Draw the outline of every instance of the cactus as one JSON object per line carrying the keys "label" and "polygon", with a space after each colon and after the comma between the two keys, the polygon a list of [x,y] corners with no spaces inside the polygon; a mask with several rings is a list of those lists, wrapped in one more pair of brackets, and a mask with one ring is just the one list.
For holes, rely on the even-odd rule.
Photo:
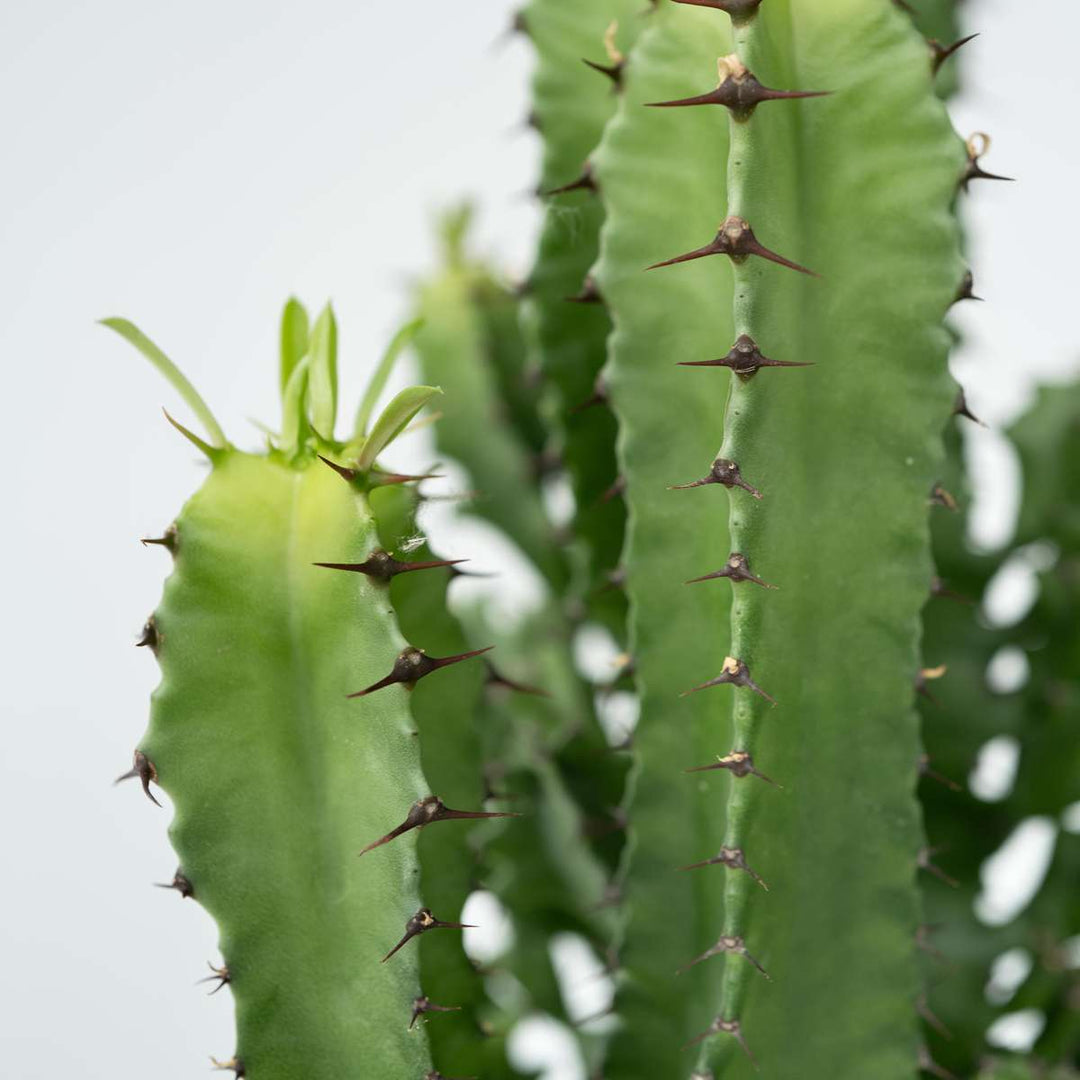
{"label": "cactus", "polygon": [[[919,746],[911,689],[918,662],[918,614],[931,575],[925,504],[942,462],[940,430],[956,396],[944,362],[948,338],[941,324],[962,274],[951,207],[964,162],[961,147],[934,95],[924,47],[900,13],[871,2],[727,4],[701,1],[702,10],[663,4],[628,65],[622,108],[594,161],[608,212],[597,281],[615,320],[608,382],[622,432],[622,458],[632,523],[626,563],[642,701],[625,949],[627,1032],[612,1050],[616,1071],[678,1076],[685,1042],[702,1041],[699,1069],[741,1077],[757,1062],[772,1075],[905,1075],[916,1062],[915,867],[923,839],[913,790]],[[728,956],[697,965],[674,990],[673,971],[711,947]],[[710,759],[732,779],[678,774]],[[720,568],[730,580],[694,583],[674,605],[673,589]],[[748,762],[743,752],[783,790],[745,773]],[[767,370],[761,356],[814,367]],[[684,367],[701,362],[733,368],[732,375]],[[709,859],[690,882],[673,871]],[[707,78],[720,56],[720,88],[710,92]],[[769,970],[767,983],[741,949]],[[891,989],[867,999],[870,981]]]}
{"label": "cactus", "polygon": [[[128,322],[109,321],[171,380],[206,431],[181,430],[212,463],[208,480],[160,540],[177,562],[142,642],[158,653],[164,677],[130,773],[156,802],[156,784],[175,801],[176,890],[204,904],[221,926],[222,963],[211,978],[236,996],[238,1044],[221,1066],[257,1080],[516,1078],[506,1045],[517,1020],[540,1011],[574,1026],[588,1073],[613,1080],[768,1077],[1022,1076],[1076,1057],[1076,1023],[1059,951],[1048,950],[1014,1000],[1049,1013],[1033,1062],[984,1056],[986,964],[1004,946],[1074,935],[1076,846],[1063,834],[1046,885],[1016,925],[976,935],[968,910],[980,863],[1022,814],[1061,812],[1075,793],[1065,780],[1035,784],[1067,735],[1074,661],[1071,487],[1030,484],[1019,544],[1052,537],[1060,580],[1018,629],[973,626],[951,591],[979,595],[1001,561],[964,550],[953,518],[956,434],[945,423],[967,409],[947,371],[949,305],[971,294],[953,217],[958,190],[983,177],[984,139],[958,140],[941,103],[956,83],[948,61],[962,44],[948,0],[531,0],[518,22],[537,48],[534,118],[542,134],[545,217],[536,263],[518,291],[469,251],[467,207],[443,221],[444,267],[418,291],[417,314],[376,370],[349,438],[335,438],[337,330],[329,308],[313,323],[294,300],[281,321],[282,424],[261,456],[236,450],[178,369]],[[545,597],[514,629],[451,594],[459,554],[429,535],[417,478],[391,472],[381,456],[437,392],[442,387],[434,444],[469,474],[463,508],[502,532],[534,566]],[[989,732],[1026,732],[1028,756],[1008,804],[986,808],[930,781],[966,761]],[[602,1035],[573,1013],[550,953],[560,932],[582,935],[616,978],[616,1026]],[[1004,641],[1027,646],[1038,669],[1029,691],[972,714],[964,683]],[[1058,394],[1016,434],[1031,476],[1075,455],[1075,398]],[[465,900],[476,887],[494,892],[513,920],[514,943],[486,969],[467,959],[459,932]],[[607,686],[578,672],[572,647],[582,625],[601,622],[631,654]],[[642,716],[632,739],[606,738],[601,725],[608,690],[634,691]],[[394,359],[411,341],[426,385],[403,391],[374,419]],[[544,488],[566,478],[575,503],[570,521],[554,521]],[[937,948],[958,955],[953,986],[936,986]],[[923,709],[928,752],[922,748],[915,692],[941,700]]]}
{"label": "cactus", "polygon": [[[155,803],[154,785],[170,795],[176,810],[170,834],[181,864],[172,886],[204,906],[219,923],[222,970],[237,1004],[236,1052],[224,1056],[236,1074],[260,1078],[349,1075],[359,1060],[379,1061],[386,1076],[420,1076],[431,1066],[424,1031],[409,1028],[411,1002],[420,995],[415,946],[393,955],[401,936],[455,923],[458,910],[420,914],[414,832],[361,860],[361,852],[405,816],[412,802],[434,794],[423,778],[404,685],[369,693],[391,674],[405,684],[456,659],[409,653],[387,603],[387,584],[395,575],[420,576],[421,566],[389,562],[381,555],[372,506],[380,486],[404,481],[377,463],[383,451],[437,390],[421,387],[399,393],[368,432],[362,422],[347,443],[334,439],[336,404],[336,327],[328,307],[308,333],[306,314],[294,301],[285,310],[282,340],[282,427],[261,456],[231,446],[204,401],[158,348],[124,319],[106,320],[169,377],[205,428],[206,439],[171,421],[209,459],[212,472],[157,543],[169,549],[176,563],[140,643],[155,651],[162,670],[148,732],[139,744],[131,773]],[[313,564],[330,560],[361,565],[364,573],[340,573]],[[441,809],[432,822],[456,816]]]}
{"label": "cactus", "polygon": [[[1075,833],[1059,831],[1046,875],[1030,904],[1002,925],[981,926],[975,917],[981,867],[1022,820],[1038,815],[1054,820],[1080,796],[1071,728],[1075,721],[1077,562],[1080,532],[1075,519],[1080,386],[1043,389],[1034,407],[1008,432],[1020,453],[1024,492],[1017,535],[1007,549],[990,555],[971,553],[964,539],[966,500],[960,499],[961,513],[938,515],[935,522],[935,558],[943,584],[925,612],[927,656],[944,674],[922,701],[926,745],[934,775],[923,782],[928,834],[943,847],[942,862],[952,882],[932,882],[927,885],[926,923],[937,928],[925,961],[931,986],[926,1002],[927,1035],[935,1060],[955,1075],[967,1075],[986,1054],[985,1031],[997,1017],[1019,1008],[1039,1008],[1047,1022],[1032,1051],[1035,1060],[1053,1066],[1078,1060],[1080,1035],[1071,1001],[1076,982],[1062,953],[1063,944],[1080,930],[1073,898],[1080,850]],[[1031,610],[1014,625],[1000,626],[972,616],[995,576],[1007,564],[1025,561],[1025,551],[1044,553]],[[1011,789],[1000,799],[985,803],[964,790],[963,782],[984,742],[1006,734],[1018,740],[1021,755]],[[1004,648],[1020,649],[1031,668],[1023,685],[1006,692],[989,690],[985,674],[993,658]],[[1028,951],[1032,967],[1019,985],[987,995],[994,958],[1015,947]],[[957,440],[954,433],[950,489],[963,494]]]}

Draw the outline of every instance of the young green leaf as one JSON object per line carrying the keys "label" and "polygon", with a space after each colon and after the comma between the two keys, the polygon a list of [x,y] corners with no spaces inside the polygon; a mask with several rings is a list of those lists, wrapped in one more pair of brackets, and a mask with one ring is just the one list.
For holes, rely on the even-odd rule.
{"label": "young green leaf", "polygon": [[368,426],[378,400],[383,391],[397,361],[404,350],[408,347],[423,324],[423,319],[414,319],[401,327],[390,342],[369,382],[358,410],[354,426],[354,438],[359,440],[367,435]]}
{"label": "young green leaf", "polygon": [[199,419],[210,438],[210,444],[217,449],[224,449],[228,444],[222,429],[205,401],[176,365],[144,334],[130,321],[116,316],[101,320],[101,324],[115,331],[143,354],[173,386]]}
{"label": "young green leaf", "polygon": [[296,298],[290,298],[283,310],[280,328],[280,348],[279,389],[283,399],[293,370],[307,352],[309,341],[309,319],[306,309]]}
{"label": "young green leaf", "polygon": [[331,306],[327,304],[320,314],[311,332],[309,386],[308,395],[311,424],[317,433],[325,439],[332,440],[336,421],[338,384],[337,375],[337,325]]}
{"label": "young green leaf", "polygon": [[307,425],[305,409],[309,383],[310,357],[305,356],[293,370],[284,394],[283,405],[283,421],[281,437],[281,450],[290,456],[296,453],[303,439]]}
{"label": "young green leaf", "polygon": [[400,435],[416,415],[433,397],[442,393],[441,387],[415,386],[406,389],[397,394],[386,407],[376,422],[357,459],[357,465],[362,471],[371,467],[381,452]]}

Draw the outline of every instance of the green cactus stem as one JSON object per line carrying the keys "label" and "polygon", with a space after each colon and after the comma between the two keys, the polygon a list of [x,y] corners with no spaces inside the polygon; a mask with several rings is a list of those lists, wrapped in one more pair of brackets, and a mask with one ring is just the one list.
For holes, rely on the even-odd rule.
{"label": "green cactus stem", "polygon": [[[281,384],[284,408],[282,430],[261,456],[231,446],[203,401],[158,348],[124,319],[106,320],[168,376],[206,429],[207,440],[180,428],[211,459],[211,472],[164,537],[176,563],[145,634],[162,667],[148,731],[138,745],[133,772],[149,795],[157,784],[176,807],[170,834],[181,864],[173,886],[205,907],[219,924],[221,952],[236,1005],[237,1039],[229,1068],[254,1080],[355,1075],[359,1062],[378,1062],[378,1075],[413,1080],[432,1067],[423,1026],[410,1024],[414,999],[421,995],[415,945],[381,964],[421,905],[414,830],[361,859],[360,852],[424,796],[443,795],[454,809],[481,810],[458,801],[466,792],[432,792],[422,774],[407,688],[397,685],[350,702],[349,692],[380,680],[406,647],[388,601],[386,574],[331,573],[315,564],[330,559],[369,565],[381,548],[370,493],[401,478],[380,468],[378,457],[437,390],[415,387],[395,397],[368,432],[366,415],[348,442],[336,441],[336,327],[328,307],[306,335],[307,316],[292,302],[283,319]],[[452,932],[432,936],[432,948],[452,948]],[[434,909],[439,920],[454,921],[459,911]],[[432,834],[468,823],[434,825]]]}
{"label": "green cactus stem", "polygon": [[[632,528],[626,563],[644,700],[625,959],[627,1036],[615,1049],[620,1068],[647,1060],[651,1076],[677,1076],[686,1068],[682,1044],[701,1042],[700,1070],[735,1078],[761,1070],[777,1076],[909,1076],[916,1064],[915,864],[923,840],[914,789],[919,743],[911,687],[918,668],[918,616],[930,575],[926,500],[942,461],[940,431],[956,395],[944,361],[949,339],[941,323],[962,273],[951,205],[963,170],[963,150],[934,94],[923,45],[900,13],[868,0],[766,2],[735,11],[734,27],[722,13],[663,6],[633,56],[620,111],[595,161],[608,212],[597,282],[613,313],[611,386],[620,424]],[[676,1016],[654,952],[675,944],[657,920],[677,905],[695,912],[678,921],[700,934],[692,950],[665,957],[674,969],[722,939],[739,939],[773,978],[767,983],[737,950],[723,950],[721,991],[691,994]],[[703,742],[713,758],[743,752],[783,790],[736,771],[688,806],[668,805],[662,828],[641,805],[670,789]],[[679,626],[677,660],[651,638],[705,590],[731,592],[730,637],[712,621],[690,636]],[[712,108],[641,109],[641,105],[700,96],[718,59],[734,105],[727,121]],[[660,869],[706,861],[693,875],[723,878],[723,900],[701,911],[683,877]],[[717,570],[730,554],[774,590],[743,580],[696,584],[674,605],[676,583]],[[748,353],[811,366],[801,370],[739,369],[739,341]],[[730,353],[733,375],[674,366]],[[813,100],[770,100],[753,89],[759,84],[798,93],[833,92]],[[694,671],[677,690],[702,689],[681,704],[669,693],[673,670]],[[724,502],[730,507],[727,529],[712,517]],[[868,983],[889,990],[866,998]]]}

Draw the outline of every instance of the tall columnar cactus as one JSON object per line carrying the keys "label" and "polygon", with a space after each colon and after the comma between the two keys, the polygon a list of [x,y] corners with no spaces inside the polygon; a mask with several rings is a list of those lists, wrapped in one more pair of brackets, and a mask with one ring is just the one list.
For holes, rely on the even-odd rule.
{"label": "tall columnar cactus", "polygon": [[[932,576],[925,509],[942,462],[941,429],[954,401],[942,321],[963,273],[951,208],[964,165],[963,150],[936,98],[924,45],[900,11],[872,1],[661,5],[626,70],[624,102],[595,162],[608,213],[597,282],[615,318],[608,383],[619,420],[632,526],[626,562],[637,668],[643,694],[623,996],[627,1033],[614,1047],[616,1073],[676,1076],[687,1070],[685,1044],[703,1037],[699,1069],[748,1076],[754,1058],[770,1076],[910,1076],[917,1060],[916,872],[923,842],[914,791],[919,745],[911,688],[919,668],[918,615]],[[674,970],[708,951],[724,954],[675,979]],[[681,776],[711,758],[717,771]],[[708,87],[719,57],[719,87]]]}
{"label": "tall columnar cactus", "polygon": [[[968,1075],[987,1052],[986,1028],[1002,1014],[1021,1008],[1039,1009],[1047,1020],[1031,1053],[1042,1066],[1075,1064],[1080,1054],[1080,1025],[1075,1004],[1077,980],[1064,944],[1080,931],[1075,892],[1080,863],[1080,837],[1060,829],[1046,875],[1028,906],[1000,925],[981,926],[976,916],[981,865],[1003,844],[1020,821],[1037,815],[1054,822],[1080,795],[1074,730],[1079,707],[1075,679],[1078,654],[1075,611],[1080,599],[1080,533],[1075,512],[1080,496],[1076,463],[1080,458],[1080,389],[1075,385],[1042,390],[1034,407],[1009,432],[1020,453],[1024,492],[1017,534],[1008,548],[992,555],[972,553],[965,540],[966,507],[956,452],[946,486],[961,497],[961,513],[937,515],[934,532],[936,561],[943,583],[925,614],[927,657],[944,675],[928,687],[922,704],[926,745],[933,774],[924,781],[923,796],[930,833],[943,850],[941,858],[950,880],[929,883],[926,910],[927,925],[935,927],[924,958],[931,982],[924,1014],[936,1061],[956,1075]],[[996,574],[1009,563],[1025,562],[1025,551],[1042,559],[1032,608],[1009,626],[974,617]],[[963,784],[985,742],[1005,735],[1017,740],[1019,757],[1010,789],[992,801],[983,801],[966,791]],[[988,669],[1003,648],[1026,661],[1029,671],[1022,684],[1005,689],[988,686]],[[1032,964],[1021,982],[1004,990],[992,977],[993,960],[1008,949],[1025,949]]]}
{"label": "tall columnar cactus", "polygon": [[[392,559],[383,552],[373,505],[381,487],[410,480],[381,468],[379,456],[437,390],[420,386],[398,394],[370,429],[371,394],[349,439],[336,440],[336,326],[328,308],[309,331],[306,313],[292,301],[283,321],[281,377],[283,408],[281,431],[258,456],[230,445],[204,401],[158,348],[126,320],[106,320],[169,377],[203,425],[206,439],[172,423],[209,458],[211,474],[157,543],[169,550],[176,564],[141,642],[156,654],[162,669],[148,732],[139,743],[131,773],[155,803],[155,785],[169,794],[176,809],[170,834],[180,862],[172,887],[203,905],[220,924],[221,972],[237,1003],[237,1045],[222,1066],[258,1079],[355,1075],[359,1062],[377,1062],[380,1076],[420,1077],[431,1067],[424,1026],[410,1026],[414,999],[422,997],[414,935],[456,938],[459,910],[426,909],[420,901],[414,830],[360,858],[362,852],[399,823],[451,831],[481,808],[450,801],[471,793],[460,783],[439,803],[423,777],[407,690],[427,674],[436,679],[461,656],[429,656],[405,645],[389,603],[388,587],[398,576],[445,575],[447,569]],[[326,568],[325,563],[352,564],[353,573]]]}

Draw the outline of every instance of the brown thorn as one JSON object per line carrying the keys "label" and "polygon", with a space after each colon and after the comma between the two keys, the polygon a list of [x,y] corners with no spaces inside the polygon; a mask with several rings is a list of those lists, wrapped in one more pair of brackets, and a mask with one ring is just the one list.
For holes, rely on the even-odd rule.
{"label": "brown thorn", "polygon": [[353,483],[360,474],[357,470],[340,465],[321,454],[317,454],[319,459],[349,483]]}
{"label": "brown thorn", "polygon": [[696,583],[724,578],[730,579],[734,583],[748,581],[770,590],[777,590],[778,586],[768,583],[752,574],[746,556],[739,552],[733,552],[729,555],[726,565],[720,570],[686,581],[685,584]]}
{"label": "brown thorn", "polygon": [[922,752],[917,759],[917,768],[920,775],[936,781],[955,792],[959,792],[963,790],[963,786],[933,769],[930,765],[930,758],[928,754]]}
{"label": "brown thorn", "polygon": [[565,301],[580,304],[605,304],[604,299],[592,274],[587,274],[581,288],[577,294],[564,297]]}
{"label": "brown thorn", "polygon": [[928,39],[928,45],[931,51],[932,65],[932,73],[936,74],[947,60],[966,44],[978,37],[980,33],[973,33],[959,39],[948,46],[936,39]]}
{"label": "brown thorn", "polygon": [[745,381],[752,377],[763,367],[798,367],[815,366],[812,362],[776,361],[763,355],[752,337],[743,333],[736,341],[729,352],[722,358],[700,361],[686,361],[678,362],[678,366],[710,367],[725,367]]}
{"label": "brown thorn", "polygon": [[144,792],[151,802],[160,807],[160,803],[154,796],[150,790],[150,781],[157,782],[158,777],[155,765],[141,750],[135,750],[132,768],[114,781],[114,785],[126,780],[137,777],[140,781]]}
{"label": "brown thorn", "polygon": [[414,999],[412,1006],[412,1011],[409,1026],[411,1030],[420,1016],[429,1012],[442,1012],[461,1011],[462,1006],[443,1006],[432,1003],[425,995],[420,995]]}
{"label": "brown thorn", "polygon": [[367,475],[369,488],[397,485],[432,479],[443,479],[445,474],[412,474],[388,473],[372,468]]}
{"label": "brown thorn", "polygon": [[980,426],[985,428],[988,426],[971,412],[967,404],[964,389],[959,387],[953,409],[953,415],[965,417]]}
{"label": "brown thorn", "polygon": [[135,643],[136,647],[149,647],[152,652],[156,655],[160,644],[161,638],[157,626],[155,617],[151,615],[144,625],[140,639]]}
{"label": "brown thorn", "polygon": [[684,966],[676,971],[677,975],[685,972],[694,966],[721,953],[734,953],[744,956],[768,981],[772,981],[766,970],[746,949],[744,939],[740,936],[721,936],[715,944]]}
{"label": "brown thorn", "polygon": [[783,787],[757,770],[749,752],[733,750],[723,757],[718,758],[717,762],[704,766],[685,769],[685,773],[694,773],[706,771],[723,770],[730,771],[737,779],[752,775],[776,787]]}
{"label": "brown thorn", "polygon": [[311,565],[318,567],[360,573],[386,583],[399,574],[429,569],[451,567],[469,561],[465,559],[449,560],[438,560],[419,562],[408,562],[400,561],[381,549],[375,549],[363,563],[342,563],[316,562]]}
{"label": "brown thorn", "polygon": [[455,922],[444,922],[435,918],[429,909],[423,907],[407,921],[404,935],[400,940],[380,962],[385,963],[411,939],[432,929],[443,928],[461,929],[468,928],[473,928],[472,924],[463,924]]}
{"label": "brown thorn", "polygon": [[953,301],[955,303],[964,300],[973,300],[982,302],[984,298],[975,295],[973,291],[974,285],[973,273],[969,270],[965,272]]}
{"label": "brown thorn", "polygon": [[177,547],[178,537],[178,532],[176,524],[172,522],[161,537],[153,538],[146,537],[140,539],[140,543],[145,546],[162,546],[168,549],[171,553],[175,555]]}
{"label": "brown thorn", "polygon": [[951,888],[958,888],[960,883],[932,862],[932,857],[943,849],[939,847],[922,847],[919,852],[917,858],[917,868],[928,871]]}
{"label": "brown thorn", "polygon": [[932,944],[930,937],[941,927],[938,925],[920,924],[916,929],[914,940],[916,948],[942,963],[948,963],[946,956]]}
{"label": "brown thorn", "polygon": [[967,193],[970,181],[977,179],[993,180],[1009,182],[1015,182],[1015,178],[986,172],[979,163],[982,157],[989,151],[991,139],[986,133],[976,132],[971,135],[966,142],[967,154],[967,162],[960,183],[961,188]]}
{"label": "brown thorn", "polygon": [[208,962],[208,966],[212,974],[204,978],[197,981],[196,985],[204,983],[211,982],[216,980],[218,984],[209,992],[208,996],[212,996],[219,992],[223,987],[231,982],[231,976],[227,964],[219,968]]}
{"label": "brown thorn", "polygon": [[[433,1069],[428,1071],[425,1075],[424,1080],[478,1080],[476,1076],[466,1077],[448,1077]],[[481,1027],[481,1034],[485,1037],[491,1034],[486,1028]]]}
{"label": "brown thorn", "polygon": [[745,872],[765,890],[769,891],[768,885],[747,863],[742,848],[722,846],[717,855],[705,860],[679,867],[680,872],[715,865],[723,865],[728,868]]}
{"label": "brown thorn", "polygon": [[953,1039],[953,1034],[945,1024],[931,1010],[925,993],[921,993],[916,1000],[916,1011],[924,1021],[944,1038],[950,1041]]}
{"label": "brown thorn", "polygon": [[580,175],[573,180],[563,185],[541,192],[541,196],[548,197],[555,196],[579,190],[586,190],[594,193],[598,191],[598,185],[591,162],[586,162]]}
{"label": "brown thorn", "polygon": [[601,504],[606,504],[623,495],[627,488],[627,481],[625,476],[619,475],[616,479],[601,495],[598,501]]}
{"label": "brown thorn", "polygon": [[763,498],[763,494],[753,486],[743,479],[739,466],[733,460],[717,457],[711,464],[709,474],[703,478],[684,484],[668,486],[668,490],[684,490],[712,484],[720,484],[729,488],[738,487],[750,493],[754,499],[759,500]]}
{"label": "brown thorn", "polygon": [[396,659],[389,675],[364,689],[347,695],[348,699],[362,697],[396,683],[401,683],[410,688],[420,679],[434,671],[483,654],[491,650],[494,646],[484,648],[445,658],[431,658],[423,651],[410,646],[403,650]]}
{"label": "brown thorn", "polygon": [[501,674],[489,661],[484,661],[487,672],[486,685],[490,687],[496,687],[519,693],[541,697],[550,698],[551,694],[544,689],[515,681],[508,678]]}
{"label": "brown thorn", "polygon": [[956,498],[939,484],[935,484],[930,493],[929,500],[929,505],[943,507],[953,512],[957,512],[959,508]]}
{"label": "brown thorn", "polygon": [[681,698],[693,693],[720,685],[729,684],[738,687],[749,689],[774,705],[778,703],[751,679],[748,667],[743,660],[731,657],[727,657],[724,662],[721,674],[715,678],[680,694]]}
{"label": "brown thorn", "polygon": [[570,410],[570,415],[576,415],[598,405],[606,405],[608,401],[608,393],[606,383],[602,375],[598,375],[594,382],[593,391],[590,397]]}
{"label": "brown thorn", "polygon": [[928,1048],[924,1045],[920,1045],[918,1052],[918,1067],[920,1071],[927,1072],[941,1080],[957,1080],[957,1077],[946,1069],[935,1062],[931,1056]]}
{"label": "brown thorn", "polygon": [[472,820],[494,818],[519,817],[521,814],[506,812],[469,812],[450,809],[435,795],[428,795],[415,802],[409,811],[405,821],[383,837],[369,844],[359,853],[361,856],[374,849],[388,843],[399,836],[414,829],[421,828],[436,822],[451,820]]}
{"label": "brown thorn", "polygon": [[972,605],[973,601],[969,598],[962,595],[948,588],[946,582],[938,576],[935,575],[931,580],[930,592],[932,597],[948,599],[957,601],[966,605]]}
{"label": "brown thorn", "polygon": [[693,6],[704,7],[722,11],[728,14],[736,24],[753,18],[762,0],[673,0],[673,2]]}
{"label": "brown thorn", "polygon": [[194,890],[191,882],[178,867],[175,873],[172,881],[167,883],[153,883],[155,887],[176,890],[183,899],[194,898]]}
{"label": "brown thorn", "polygon": [[623,72],[625,65],[625,60],[619,60],[607,65],[584,58],[582,58],[582,62],[592,69],[604,75],[611,80],[615,89],[617,90],[621,89],[623,81]]}
{"label": "brown thorn", "polygon": [[758,241],[750,226],[744,219],[730,215],[721,225],[715,237],[708,245],[654,264],[645,269],[651,270],[714,255],[725,255],[740,263],[750,256],[756,256],[816,278],[821,276],[807,268],[785,258],[765,247]]}

